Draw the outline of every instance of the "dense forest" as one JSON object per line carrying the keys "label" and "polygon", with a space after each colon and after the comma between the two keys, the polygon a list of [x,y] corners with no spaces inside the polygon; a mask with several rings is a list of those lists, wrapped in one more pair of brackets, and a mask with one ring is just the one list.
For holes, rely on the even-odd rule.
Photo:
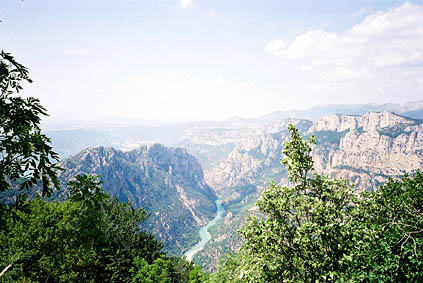
{"label": "dense forest", "polygon": [[[419,172],[401,179],[391,179],[374,192],[357,193],[349,180],[335,179],[320,175],[313,170],[312,147],[316,139],[314,135],[305,141],[293,125],[289,126],[290,140],[284,144],[282,163],[288,171],[290,186],[284,187],[271,182],[257,203],[261,214],[251,218],[239,232],[244,241],[241,249],[223,259],[217,272],[210,274],[184,259],[167,255],[162,251],[162,244],[139,226],[148,218],[148,212],[105,194],[96,175],[78,175],[62,189],[57,178],[59,158],[50,144],[50,139],[41,132],[40,121],[48,113],[37,98],[20,96],[24,83],[31,82],[26,68],[15,60],[10,53],[0,52],[0,146],[2,155],[0,161],[0,192],[11,192],[9,203],[0,205],[0,282],[323,282],[418,282],[423,280],[423,174]],[[67,197],[65,201],[48,200],[55,190],[66,190]],[[26,192],[35,187],[38,191],[38,197],[29,199]]]}

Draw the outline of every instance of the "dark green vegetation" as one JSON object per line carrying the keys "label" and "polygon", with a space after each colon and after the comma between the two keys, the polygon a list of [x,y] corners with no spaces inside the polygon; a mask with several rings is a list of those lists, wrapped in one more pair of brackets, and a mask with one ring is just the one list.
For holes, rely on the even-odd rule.
{"label": "dark green vegetation", "polygon": [[354,194],[351,185],[345,180],[332,179],[313,173],[313,162],[311,156],[311,146],[314,142],[314,136],[304,142],[296,129],[290,125],[291,140],[285,143],[283,164],[287,167],[290,180],[294,185],[290,187],[282,187],[272,183],[257,203],[263,217],[249,217],[248,223],[239,231],[245,241],[239,252],[232,255],[221,268],[219,272],[210,276],[220,282],[314,282],[318,281],[335,282],[421,282],[423,278],[423,173],[417,172],[413,177],[405,176],[400,180],[391,179],[375,193]]}
{"label": "dark green vegetation", "polygon": [[57,187],[59,186],[58,179],[54,170],[58,168],[56,163],[58,156],[52,149],[50,145],[50,139],[41,133],[40,123],[42,115],[47,115],[45,108],[41,105],[39,99],[33,97],[23,98],[19,96],[13,96],[14,92],[18,93],[22,88],[21,84],[25,82],[30,83],[32,82],[28,75],[28,70],[16,61],[11,54],[1,51],[0,56],[0,150],[1,154],[0,165],[0,192],[7,190],[10,186],[10,181],[14,181],[19,183],[21,190],[37,184],[38,180],[42,180],[43,186],[43,194],[49,195],[51,192],[50,186],[52,182]]}
{"label": "dark green vegetation", "polygon": [[[12,264],[0,281],[4,282],[191,282],[196,282],[191,280],[205,275],[191,264],[180,258],[166,256],[161,250],[162,246],[154,237],[143,230],[139,224],[147,219],[148,215],[143,209],[134,209],[131,204],[123,203],[105,194],[95,176],[81,175],[69,184],[69,199],[62,202],[47,202],[39,198],[23,202],[20,207],[11,206],[9,217],[3,218],[0,234],[0,269]],[[144,281],[138,275],[143,272],[148,276],[156,278],[157,268],[161,269],[163,281]]]}

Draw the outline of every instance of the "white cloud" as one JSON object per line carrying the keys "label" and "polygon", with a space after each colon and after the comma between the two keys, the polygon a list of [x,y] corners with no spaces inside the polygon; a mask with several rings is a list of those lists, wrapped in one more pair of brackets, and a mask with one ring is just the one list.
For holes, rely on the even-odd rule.
{"label": "white cloud", "polygon": [[180,7],[184,9],[188,9],[189,8],[194,7],[195,4],[194,3],[192,0],[180,0]]}
{"label": "white cloud", "polygon": [[266,45],[265,50],[265,52],[275,56],[279,56],[280,55],[279,52],[282,51],[287,48],[287,44],[284,39],[276,39],[271,41]]}
{"label": "white cloud", "polygon": [[380,11],[370,14],[360,23],[345,31],[336,33],[319,30],[311,30],[296,36],[293,40],[277,39],[270,41],[265,48],[266,53],[278,58],[292,67],[311,76],[312,80],[310,84],[312,89],[330,88],[338,90],[352,91],[365,88],[369,90],[376,89],[381,93],[390,93],[401,91],[421,92],[423,88],[423,20],[423,6],[413,5],[408,2],[398,7],[385,11]]}

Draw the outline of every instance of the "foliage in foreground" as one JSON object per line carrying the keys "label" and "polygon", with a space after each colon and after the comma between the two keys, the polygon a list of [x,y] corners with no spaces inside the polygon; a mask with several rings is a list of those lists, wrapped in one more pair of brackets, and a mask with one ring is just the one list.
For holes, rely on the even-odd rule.
{"label": "foliage in foreground", "polygon": [[28,69],[17,62],[11,54],[1,51],[0,56],[0,171],[0,193],[10,188],[10,181],[18,182],[21,189],[25,189],[35,185],[41,180],[43,184],[42,195],[51,195],[51,184],[59,188],[56,170],[59,169],[57,162],[59,158],[56,152],[54,152],[50,144],[50,139],[42,133],[40,128],[41,116],[47,116],[46,110],[40,103],[38,98],[31,97],[25,98],[14,95],[14,93],[18,94],[22,88],[22,82],[32,82],[28,75]]}
{"label": "foliage in foreground", "polygon": [[[41,133],[40,123],[41,117],[47,115],[46,110],[40,103],[39,99],[32,97],[24,98],[18,95],[24,82],[31,83],[27,68],[17,62],[11,54],[1,51],[0,56],[0,194],[14,187],[23,190],[42,183],[41,195],[51,195],[53,186],[60,188],[57,176],[58,167],[57,162],[59,158],[50,145],[50,139]],[[7,218],[13,215],[24,201],[24,194],[16,195],[14,191],[9,194],[5,193],[15,204],[12,208],[0,202],[0,230],[3,229]]]}
{"label": "foliage in foreground", "polygon": [[161,252],[162,245],[151,235],[140,229],[140,222],[147,220],[147,213],[142,209],[135,209],[129,204],[120,202],[104,193],[95,177],[87,175],[76,176],[76,181],[71,181],[69,199],[63,202],[47,202],[39,198],[24,202],[20,209],[16,211],[16,217],[9,217],[0,233],[0,270],[12,263],[10,268],[0,280],[14,282],[24,281],[31,282],[199,282],[194,280],[206,275],[183,259],[167,256]]}
{"label": "foliage in foreground", "polygon": [[271,183],[257,204],[263,214],[262,218],[250,217],[248,223],[240,232],[245,241],[239,252],[231,256],[217,274],[210,276],[217,282],[356,282],[364,281],[377,282],[422,282],[423,276],[423,173],[417,172],[414,177],[405,176],[400,180],[391,179],[376,192],[355,195],[351,185],[345,180],[333,179],[316,174],[313,170],[313,162],[311,158],[311,146],[314,142],[314,137],[304,141],[294,126],[290,125],[291,140],[285,144],[283,163],[287,168],[292,187],[284,187]]}

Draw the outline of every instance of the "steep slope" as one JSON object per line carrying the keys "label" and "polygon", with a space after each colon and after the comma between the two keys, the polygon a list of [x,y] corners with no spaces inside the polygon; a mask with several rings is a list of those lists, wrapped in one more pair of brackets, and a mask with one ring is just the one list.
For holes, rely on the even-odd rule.
{"label": "steep slope", "polygon": [[65,160],[61,165],[65,170],[60,174],[60,178],[64,181],[70,180],[75,175],[85,173],[100,175],[106,192],[117,197],[122,201],[133,201],[135,206],[145,208],[151,215],[146,225],[149,230],[165,243],[165,249],[179,255],[198,240],[197,229],[212,219],[216,210],[215,202],[216,198],[215,194],[204,181],[202,168],[196,159],[190,155],[182,148],[169,148],[156,144],[137,148],[129,152],[125,152],[108,147],[89,148]]}
{"label": "steep slope", "polygon": [[[212,170],[206,173],[206,180],[215,190],[218,195],[227,197],[231,193],[232,199],[242,197],[244,191],[250,188],[268,184],[271,179],[280,180],[281,174],[280,158],[282,157],[282,151],[283,143],[289,137],[287,129],[287,126],[290,121],[286,120],[271,124],[253,132],[252,134],[236,145],[234,149],[225,160]],[[303,133],[310,127],[312,123],[306,120],[292,120],[291,122],[297,126]]]}

